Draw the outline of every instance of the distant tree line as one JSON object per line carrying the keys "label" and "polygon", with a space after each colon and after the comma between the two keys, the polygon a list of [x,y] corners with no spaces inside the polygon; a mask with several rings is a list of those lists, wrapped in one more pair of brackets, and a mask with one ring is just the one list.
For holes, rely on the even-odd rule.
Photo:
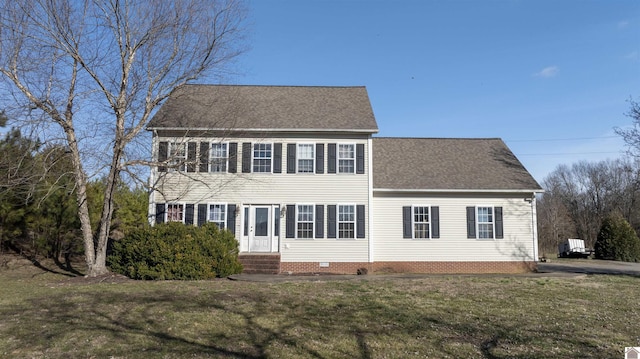
{"label": "distant tree line", "polygon": [[540,253],[548,254],[557,253],[557,244],[568,238],[582,238],[588,248],[594,248],[601,228],[606,219],[614,217],[626,221],[636,233],[640,233],[640,105],[634,101],[630,101],[631,109],[628,113],[633,122],[633,127],[623,129],[617,128],[616,132],[623,138],[629,147],[628,156],[619,159],[594,162],[583,161],[569,165],[560,165],[543,180],[542,187],[546,190],[537,203],[538,227]]}
{"label": "distant tree line", "polygon": [[[77,209],[76,189],[72,175],[72,165],[68,150],[63,145],[43,145],[40,141],[24,136],[19,129],[11,128],[0,141],[0,252],[10,251],[20,253],[29,258],[44,257],[51,258],[59,264],[68,266],[73,256],[82,256],[83,246]],[[114,219],[111,225],[111,238],[120,239],[133,228],[148,226],[147,215],[148,198],[146,190],[139,188],[131,188],[121,183],[117,189],[116,194]],[[88,182],[88,202],[90,216],[94,217],[92,230],[97,232],[104,194],[105,186],[103,179]],[[2,114],[0,118],[0,127],[6,123],[6,117]]]}

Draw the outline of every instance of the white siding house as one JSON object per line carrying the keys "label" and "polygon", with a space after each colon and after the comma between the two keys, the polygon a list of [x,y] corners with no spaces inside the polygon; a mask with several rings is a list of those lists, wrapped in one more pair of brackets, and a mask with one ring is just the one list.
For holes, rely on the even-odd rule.
{"label": "white siding house", "polygon": [[524,271],[535,265],[537,245],[535,217],[535,193],[542,190],[502,141],[495,139],[409,139],[372,137],[378,130],[365,87],[311,87],[187,85],[176,90],[147,127],[153,134],[153,153],[158,165],[151,173],[156,190],[150,196],[150,215],[154,222],[180,221],[190,225],[201,225],[209,220],[233,232],[239,242],[240,256],[247,270],[262,271],[250,261],[257,258],[275,263],[268,271],[280,273],[311,273],[315,272],[352,273],[358,271],[481,272]]}

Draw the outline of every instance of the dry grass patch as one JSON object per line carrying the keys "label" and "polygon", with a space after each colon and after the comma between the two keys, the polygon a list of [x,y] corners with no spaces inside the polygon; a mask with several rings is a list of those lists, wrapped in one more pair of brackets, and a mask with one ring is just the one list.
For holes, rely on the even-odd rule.
{"label": "dry grass patch", "polygon": [[409,357],[458,358],[462,356],[483,358],[589,358],[622,357],[624,346],[640,346],[640,314],[637,308],[640,278],[624,276],[589,276],[556,278],[513,276],[438,276],[346,281],[254,283],[223,280],[146,282],[119,280],[88,284],[61,274],[45,273],[32,267],[0,270],[0,357],[37,358],[146,358],[219,357],[242,358],[282,357],[291,358],[386,358]]}

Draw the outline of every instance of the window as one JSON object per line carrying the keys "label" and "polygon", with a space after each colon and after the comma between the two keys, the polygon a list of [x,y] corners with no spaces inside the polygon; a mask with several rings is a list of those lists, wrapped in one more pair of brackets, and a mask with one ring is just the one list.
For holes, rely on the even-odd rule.
{"label": "window", "polygon": [[297,238],[309,239],[313,238],[314,232],[314,205],[297,205]]}
{"label": "window", "polygon": [[338,205],[338,238],[355,238],[355,205]]}
{"label": "window", "polygon": [[338,173],[354,173],[355,165],[355,144],[338,144],[338,157],[337,155],[338,162]]}
{"label": "window", "polygon": [[223,229],[225,228],[226,218],[226,204],[209,204],[208,219],[209,222],[217,223],[218,228]]}
{"label": "window", "polygon": [[298,163],[297,167],[298,169],[297,173],[314,173],[314,158],[315,160],[314,150],[315,144],[297,144],[297,153]]}
{"label": "window", "polygon": [[169,171],[186,171],[186,143],[171,142],[169,148],[168,158],[170,159],[169,164]]}
{"label": "window", "polygon": [[477,207],[477,221],[478,239],[494,239],[494,230],[493,207]]}
{"label": "window", "polygon": [[184,222],[184,205],[182,204],[169,204],[167,205],[166,216],[166,222]]}
{"label": "window", "polygon": [[264,173],[271,173],[272,169],[272,144],[259,143],[253,145],[253,172]]}
{"label": "window", "polygon": [[228,154],[228,148],[227,143],[212,143],[211,147],[210,158],[210,172],[222,173],[227,172]]}
{"label": "window", "polygon": [[413,238],[420,239],[430,239],[430,232],[429,207],[425,206],[413,206]]}

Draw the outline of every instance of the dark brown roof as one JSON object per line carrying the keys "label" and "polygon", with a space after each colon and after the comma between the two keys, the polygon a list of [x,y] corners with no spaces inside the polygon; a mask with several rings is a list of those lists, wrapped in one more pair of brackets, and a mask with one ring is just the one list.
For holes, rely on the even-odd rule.
{"label": "dark brown roof", "polygon": [[327,131],[335,130],[342,131],[353,131],[375,133],[378,129],[365,87],[312,87],[290,86],[247,86],[225,85],[185,85],[175,90],[147,126],[151,129],[200,129],[277,130],[306,131],[312,130]]}
{"label": "dark brown roof", "polygon": [[374,189],[415,190],[541,190],[540,186],[501,139],[448,139],[426,138],[375,138],[373,140],[373,177]]}

